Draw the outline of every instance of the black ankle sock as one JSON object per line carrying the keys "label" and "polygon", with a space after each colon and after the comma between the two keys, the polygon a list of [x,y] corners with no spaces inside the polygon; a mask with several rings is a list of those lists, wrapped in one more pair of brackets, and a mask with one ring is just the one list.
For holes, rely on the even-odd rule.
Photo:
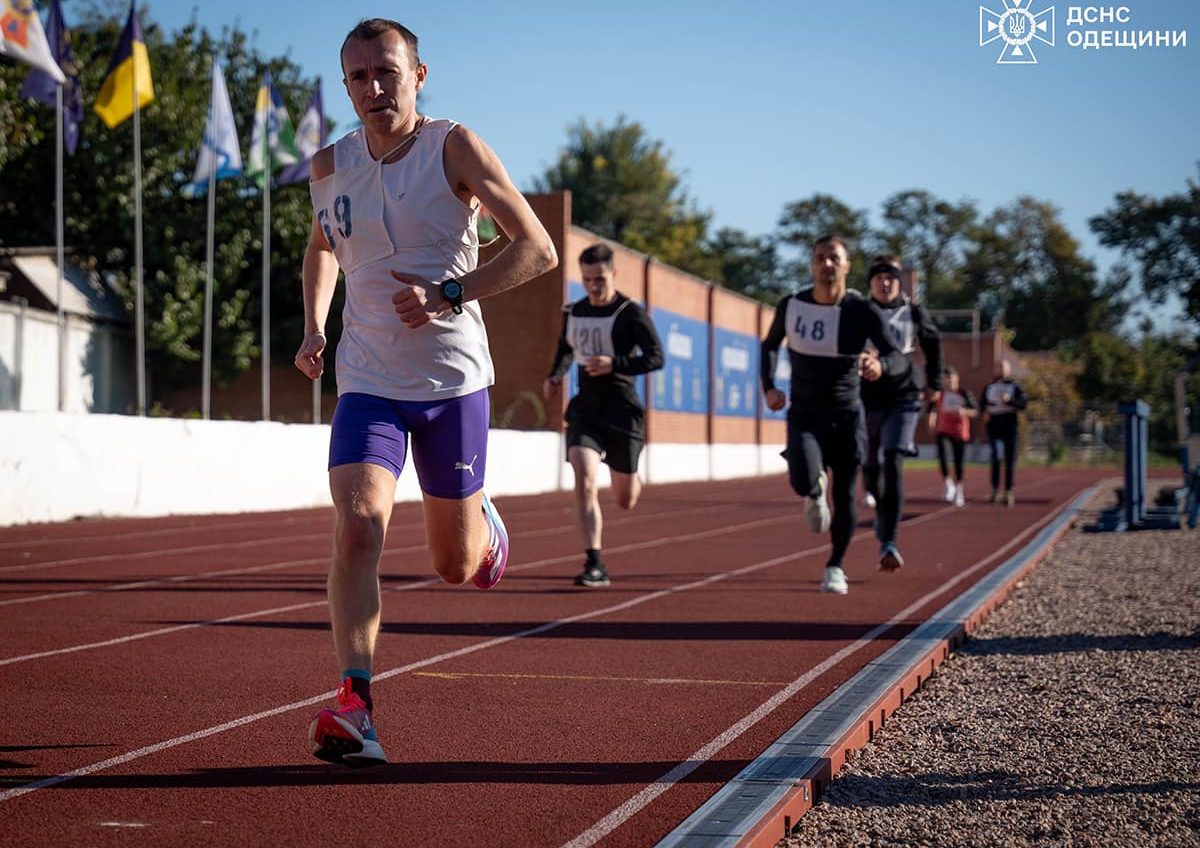
{"label": "black ankle sock", "polygon": [[370,687],[371,683],[369,679],[357,676],[348,676],[349,678],[352,692],[361,698],[369,711],[373,711],[373,701],[371,695]]}
{"label": "black ankle sock", "polygon": [[585,549],[586,561],[589,566],[597,566],[602,565],[600,554],[600,549],[596,548]]}

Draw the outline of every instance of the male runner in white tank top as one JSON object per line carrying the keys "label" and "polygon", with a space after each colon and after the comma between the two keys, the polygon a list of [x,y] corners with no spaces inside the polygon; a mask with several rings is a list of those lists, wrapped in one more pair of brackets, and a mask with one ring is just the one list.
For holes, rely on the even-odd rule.
{"label": "male runner in white tank top", "polygon": [[[340,267],[346,276],[344,327],[337,351],[338,403],[332,423],[329,471],[336,516],[334,551],[328,582],[331,623],[341,682],[337,708],[322,710],[309,726],[310,747],[317,758],[357,766],[387,762],[376,735],[370,684],[374,647],[380,624],[379,561],[400,475],[410,446],[423,493],[427,543],[435,570],[446,582],[491,588],[502,576],[508,553],[508,537],[498,513],[483,493],[492,364],[477,301],[530,280],[558,264],[552,241],[490,147],[465,127],[418,114],[415,100],[427,77],[414,34],[393,20],[371,19],[360,22],[347,36],[340,51],[347,91],[363,126],[316,154],[312,163],[313,226],[304,260],[305,337],[295,358],[296,367],[313,380],[323,372],[324,328]],[[475,223],[482,203],[511,241],[492,261],[478,268]]]}

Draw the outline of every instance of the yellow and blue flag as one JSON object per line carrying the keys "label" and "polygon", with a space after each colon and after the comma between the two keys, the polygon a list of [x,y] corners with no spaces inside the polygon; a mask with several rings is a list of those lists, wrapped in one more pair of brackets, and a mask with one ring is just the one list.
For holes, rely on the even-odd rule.
{"label": "yellow and blue flag", "polygon": [[154,100],[153,84],[148,54],[133,1],[131,2],[129,16],[118,46],[111,61],[94,109],[110,129],[115,127],[133,115],[135,91],[139,110]]}

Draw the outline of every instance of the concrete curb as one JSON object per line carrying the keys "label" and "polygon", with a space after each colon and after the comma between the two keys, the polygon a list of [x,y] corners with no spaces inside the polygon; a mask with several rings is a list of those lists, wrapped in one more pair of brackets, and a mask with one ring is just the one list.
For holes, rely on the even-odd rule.
{"label": "concrete curb", "polygon": [[1039,562],[1070,526],[1073,518],[1100,487],[1091,486],[1062,507],[1028,543],[858,673],[808,713],[658,844],[659,848],[772,848],[789,834],[796,821],[818,801],[824,789],[851,756],[872,740],[877,729],[896,711],[1007,596],[1018,581]]}

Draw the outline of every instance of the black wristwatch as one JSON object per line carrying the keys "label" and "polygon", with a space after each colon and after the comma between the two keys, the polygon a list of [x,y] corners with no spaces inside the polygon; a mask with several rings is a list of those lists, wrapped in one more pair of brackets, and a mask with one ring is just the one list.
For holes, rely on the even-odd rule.
{"label": "black wristwatch", "polygon": [[452,309],[455,314],[461,314],[463,310],[464,289],[460,281],[454,278],[451,278],[441,283],[440,287],[443,298],[451,305]]}

